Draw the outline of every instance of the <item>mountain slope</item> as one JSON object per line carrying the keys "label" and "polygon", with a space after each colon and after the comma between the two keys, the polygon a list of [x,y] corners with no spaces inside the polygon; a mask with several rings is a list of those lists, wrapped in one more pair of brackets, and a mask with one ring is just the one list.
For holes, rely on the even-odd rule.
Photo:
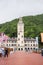
{"label": "mountain slope", "polygon": [[[24,33],[25,37],[34,37],[39,36],[40,33],[43,32],[43,14],[39,15],[33,16],[25,16],[23,17],[23,21],[25,26],[24,27]],[[0,32],[3,32],[8,35],[8,36],[13,37],[17,36],[17,24],[19,20],[18,19],[14,19],[16,20],[13,20],[9,22],[2,24],[0,24]]]}

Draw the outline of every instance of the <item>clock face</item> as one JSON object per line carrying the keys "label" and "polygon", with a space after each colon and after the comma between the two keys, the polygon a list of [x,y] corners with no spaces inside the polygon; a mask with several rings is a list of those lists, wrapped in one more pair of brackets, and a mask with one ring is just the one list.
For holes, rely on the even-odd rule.
{"label": "clock face", "polygon": [[19,29],[22,30],[21,26]]}
{"label": "clock face", "polygon": [[23,26],[19,26],[19,29],[23,29]]}

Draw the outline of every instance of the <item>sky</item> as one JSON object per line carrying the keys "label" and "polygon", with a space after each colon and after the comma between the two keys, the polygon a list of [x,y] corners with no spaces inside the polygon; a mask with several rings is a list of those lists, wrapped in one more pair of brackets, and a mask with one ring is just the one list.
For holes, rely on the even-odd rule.
{"label": "sky", "polygon": [[23,16],[27,16],[34,15],[43,14],[43,0],[0,0],[0,24],[11,21],[12,20]]}

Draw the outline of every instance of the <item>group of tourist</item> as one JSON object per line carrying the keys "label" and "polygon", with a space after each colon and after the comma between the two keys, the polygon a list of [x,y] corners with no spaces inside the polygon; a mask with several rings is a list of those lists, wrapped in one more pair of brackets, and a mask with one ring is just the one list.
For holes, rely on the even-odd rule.
{"label": "group of tourist", "polygon": [[8,49],[7,48],[5,49],[1,49],[0,53],[0,57],[4,56],[5,58],[7,56],[8,58]]}

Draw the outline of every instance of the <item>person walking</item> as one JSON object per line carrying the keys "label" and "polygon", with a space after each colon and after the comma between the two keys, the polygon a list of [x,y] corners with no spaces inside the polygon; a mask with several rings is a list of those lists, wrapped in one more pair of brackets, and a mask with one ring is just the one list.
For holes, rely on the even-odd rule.
{"label": "person walking", "polygon": [[5,52],[5,58],[7,56],[8,58],[8,49],[6,47]]}

